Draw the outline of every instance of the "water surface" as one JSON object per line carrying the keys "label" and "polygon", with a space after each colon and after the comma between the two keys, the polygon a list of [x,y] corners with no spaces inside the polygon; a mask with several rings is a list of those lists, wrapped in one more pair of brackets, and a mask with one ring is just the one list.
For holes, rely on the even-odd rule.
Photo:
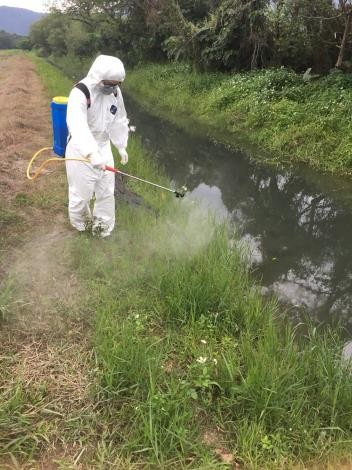
{"label": "water surface", "polygon": [[273,292],[284,302],[291,306],[290,312],[293,317],[305,309],[317,320],[324,322],[341,320],[347,328],[352,330],[352,251],[351,247],[352,223],[351,183],[340,179],[323,176],[306,169],[278,169],[257,164],[249,160],[243,153],[213,142],[208,138],[193,132],[192,126],[186,131],[148,113],[127,97],[126,106],[132,125],[136,125],[136,134],[141,137],[143,144],[152,154],[171,180],[176,189],[185,184],[189,190],[189,197],[199,200],[222,216],[230,217],[238,229],[241,236],[249,245],[256,274],[267,292]]}

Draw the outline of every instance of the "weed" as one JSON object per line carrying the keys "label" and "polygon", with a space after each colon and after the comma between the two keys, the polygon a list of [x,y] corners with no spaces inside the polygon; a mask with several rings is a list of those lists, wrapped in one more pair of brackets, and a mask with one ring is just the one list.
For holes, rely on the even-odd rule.
{"label": "weed", "polygon": [[15,205],[16,205],[20,207],[26,207],[30,205],[31,205],[32,201],[31,197],[28,194],[24,193],[17,193],[15,197]]}
{"label": "weed", "polygon": [[0,208],[0,230],[11,224],[16,224],[20,223],[21,219],[21,218],[15,211],[6,209]]}
{"label": "weed", "polygon": [[[180,63],[177,68],[172,64],[148,64],[130,72],[124,87],[146,105],[156,103],[152,106],[154,111],[167,110],[166,117],[182,125],[184,119],[180,116],[188,114],[191,120],[212,129],[212,134],[230,144],[240,144],[248,148],[253,144],[261,151],[253,152],[254,157],[273,163],[282,162],[290,163],[304,162],[323,171],[347,175],[351,174],[351,162],[349,122],[351,113],[348,104],[351,100],[350,76],[346,74],[333,74],[308,83],[304,82],[301,76],[285,68],[261,70],[249,73],[226,74],[220,73],[196,73]],[[153,83],[153,87],[144,88],[145,83]],[[183,124],[189,128],[189,121]],[[170,116],[171,109],[174,117]]]}
{"label": "weed", "polygon": [[11,304],[13,303],[14,297],[14,287],[13,280],[9,279],[7,281],[3,281],[1,286],[0,301],[0,319],[4,320],[7,319],[9,313],[11,309]]}

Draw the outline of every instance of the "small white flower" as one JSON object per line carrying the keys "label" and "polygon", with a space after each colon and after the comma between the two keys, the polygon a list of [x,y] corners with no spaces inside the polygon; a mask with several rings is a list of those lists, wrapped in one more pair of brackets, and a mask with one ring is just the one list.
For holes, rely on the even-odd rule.
{"label": "small white flower", "polygon": [[200,340],[202,344],[207,344],[206,340],[202,339]]}
{"label": "small white flower", "polygon": [[204,357],[200,356],[200,357],[196,359],[196,363],[197,362],[201,364],[205,364],[207,360],[207,357]]}
{"label": "small white flower", "polygon": [[216,358],[213,358],[213,361],[216,366],[218,362]]}

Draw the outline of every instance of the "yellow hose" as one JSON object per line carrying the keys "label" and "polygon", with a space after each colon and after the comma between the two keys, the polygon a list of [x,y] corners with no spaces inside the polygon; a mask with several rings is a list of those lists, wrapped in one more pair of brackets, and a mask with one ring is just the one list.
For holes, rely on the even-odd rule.
{"label": "yellow hose", "polygon": [[43,152],[47,150],[53,150],[53,148],[51,147],[45,147],[36,152],[31,159],[28,165],[26,175],[27,173],[27,178],[30,180],[35,180],[41,173],[44,167],[49,163],[54,161],[57,162],[64,162],[69,160],[72,161],[78,161],[86,163],[90,163],[91,162],[87,159],[81,158],[63,158],[53,157],[48,159],[43,162],[35,172],[34,175],[30,175],[30,170],[32,165],[38,156]]}

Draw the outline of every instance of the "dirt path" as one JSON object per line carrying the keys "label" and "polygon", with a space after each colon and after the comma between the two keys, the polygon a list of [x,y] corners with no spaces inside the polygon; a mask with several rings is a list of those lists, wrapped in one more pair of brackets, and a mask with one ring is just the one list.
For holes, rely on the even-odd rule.
{"label": "dirt path", "polygon": [[[26,169],[29,159],[36,150],[51,144],[51,126],[49,101],[32,62],[22,54],[17,55],[0,55],[0,240],[0,468],[29,468],[33,469],[80,468],[77,457],[83,449],[80,440],[81,431],[87,433],[81,418],[82,409],[88,414],[93,405],[89,396],[90,374],[90,359],[89,330],[85,308],[82,304],[84,293],[70,266],[70,251],[67,244],[74,235],[68,225],[66,213],[66,180],[63,166],[52,167],[46,176],[39,179],[34,183],[26,179]],[[19,458],[21,454],[28,457]]]}
{"label": "dirt path", "polygon": [[33,63],[23,55],[0,55],[0,163],[1,167],[0,180],[0,275],[7,271],[9,248],[26,239],[28,233],[51,221],[53,225],[57,225],[52,216],[60,216],[63,221],[65,213],[63,205],[66,190],[63,167],[55,166],[50,167],[49,173],[56,173],[52,178],[40,178],[34,183],[26,179],[26,170],[29,159],[35,151],[45,146],[51,145],[51,124],[49,103],[40,80],[35,71]]}
{"label": "dirt path", "polygon": [[1,134],[0,139],[1,154],[0,152],[1,169],[0,180],[1,196],[7,201],[13,200],[18,192],[32,193],[33,187],[24,176],[27,162],[25,158],[32,154],[36,150],[48,144],[50,137],[50,120],[49,109],[42,85],[34,70],[34,66],[28,59],[21,55],[13,56],[0,56],[0,104],[1,108],[0,121]]}

